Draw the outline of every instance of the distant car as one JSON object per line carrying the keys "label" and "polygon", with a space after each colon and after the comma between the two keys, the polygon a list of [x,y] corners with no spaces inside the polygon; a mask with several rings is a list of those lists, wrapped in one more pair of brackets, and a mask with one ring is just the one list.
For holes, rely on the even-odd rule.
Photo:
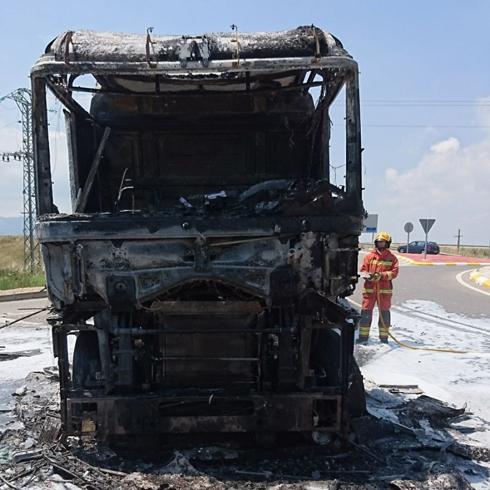
{"label": "distant car", "polygon": [[[425,241],[413,241],[408,244],[408,253],[424,253],[425,245]],[[440,250],[438,245],[434,242],[427,242],[427,254],[439,254]],[[407,253],[407,245],[400,245],[397,250],[401,253]]]}

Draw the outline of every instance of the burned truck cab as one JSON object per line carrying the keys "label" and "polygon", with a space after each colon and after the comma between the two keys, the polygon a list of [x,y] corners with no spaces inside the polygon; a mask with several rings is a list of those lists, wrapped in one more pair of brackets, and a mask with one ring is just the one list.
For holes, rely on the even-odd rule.
{"label": "burned truck cab", "polygon": [[[198,432],[333,432],[345,434],[351,417],[364,413],[363,381],[352,354],[357,315],[343,298],[351,294],[357,281],[358,240],[362,224],[360,123],[357,64],[333,35],[313,26],[273,33],[214,33],[198,36],[129,35],[83,31],[67,31],[50,43],[32,71],[34,140],[39,235],[49,291],[54,349],[59,362],[63,430],[66,435],[94,432],[100,437]],[[53,198],[49,140],[47,90],[65,107],[71,212],[60,213]],[[332,123],[332,106],[342,92],[344,102],[341,108],[341,128]],[[332,161],[332,137],[341,131],[343,149]],[[345,175],[341,185],[336,180],[337,170]],[[76,338],[73,351],[69,348],[71,335]]]}

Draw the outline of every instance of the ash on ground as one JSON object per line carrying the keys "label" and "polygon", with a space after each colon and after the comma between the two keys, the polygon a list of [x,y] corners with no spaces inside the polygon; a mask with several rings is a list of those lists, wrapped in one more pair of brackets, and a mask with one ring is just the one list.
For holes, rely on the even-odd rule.
{"label": "ash on ground", "polygon": [[25,488],[48,489],[144,489],[148,490],[217,489],[284,490],[311,489],[440,489],[490,488],[489,479],[490,455],[488,449],[472,445],[466,438],[467,426],[461,425],[461,421],[471,417],[463,408],[454,408],[422,394],[414,387],[387,387],[367,386],[369,415],[353,420],[351,438],[343,444],[339,439],[331,438],[319,445],[304,435],[278,435],[275,441],[270,437],[264,437],[258,442],[246,436],[194,437],[164,438],[160,441],[116,442],[109,447],[92,439],[70,437],[63,441],[58,437],[60,429],[57,374],[55,368],[28,374],[24,385],[15,391],[13,398],[16,402],[8,423],[0,429],[0,489]]}

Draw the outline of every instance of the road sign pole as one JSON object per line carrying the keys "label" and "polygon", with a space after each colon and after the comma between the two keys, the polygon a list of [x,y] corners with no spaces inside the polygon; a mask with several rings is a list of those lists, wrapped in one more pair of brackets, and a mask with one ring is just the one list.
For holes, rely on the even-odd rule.
{"label": "road sign pole", "polygon": [[410,234],[413,230],[413,225],[411,222],[407,222],[404,226],[404,229],[407,234],[407,244],[406,253],[409,253]]}
{"label": "road sign pole", "polygon": [[424,260],[426,260],[428,243],[428,235],[429,231],[435,222],[437,220],[433,219],[429,219],[425,218],[427,219],[419,219],[419,221],[425,233],[425,239],[424,256]]}

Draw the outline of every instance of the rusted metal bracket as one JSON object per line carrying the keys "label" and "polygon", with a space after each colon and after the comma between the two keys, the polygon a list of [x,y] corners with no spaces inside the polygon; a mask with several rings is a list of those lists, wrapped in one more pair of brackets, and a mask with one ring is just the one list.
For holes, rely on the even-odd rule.
{"label": "rusted metal bracket", "polygon": [[103,134],[87,177],[85,184],[79,195],[77,199],[76,208],[76,212],[83,212],[86,206],[88,197],[90,192],[98,170],[100,162],[102,158],[102,154],[111,131],[112,128],[106,127]]}
{"label": "rusted metal bracket", "polygon": [[73,45],[72,39],[74,34],[74,31],[67,31],[62,41],[62,43],[64,50],[64,62],[68,65],[70,61],[69,59],[70,49],[70,45],[74,46]]}
{"label": "rusted metal bracket", "polygon": [[180,45],[179,56],[180,61],[183,68],[187,66],[188,61],[200,61],[206,68],[209,64],[209,59],[210,51],[208,38],[204,36],[197,37],[183,36],[182,41]]}
{"label": "rusted metal bracket", "polygon": [[154,46],[155,42],[151,39],[151,34],[153,31],[153,27],[148,27],[147,29],[146,44],[146,60],[150,68],[157,68],[159,62],[155,61],[151,61],[151,52],[152,50],[154,55]]}
{"label": "rusted metal bracket", "polygon": [[315,44],[315,58],[320,59],[321,57],[320,41],[319,38],[317,28],[313,25],[311,26],[312,30],[312,33],[314,38]]}
{"label": "rusted metal bracket", "polygon": [[238,67],[240,63],[240,43],[238,35],[238,26],[234,24],[233,23],[230,27],[235,34],[235,39],[231,39],[231,42],[236,43],[236,59],[233,63],[233,67]]}

